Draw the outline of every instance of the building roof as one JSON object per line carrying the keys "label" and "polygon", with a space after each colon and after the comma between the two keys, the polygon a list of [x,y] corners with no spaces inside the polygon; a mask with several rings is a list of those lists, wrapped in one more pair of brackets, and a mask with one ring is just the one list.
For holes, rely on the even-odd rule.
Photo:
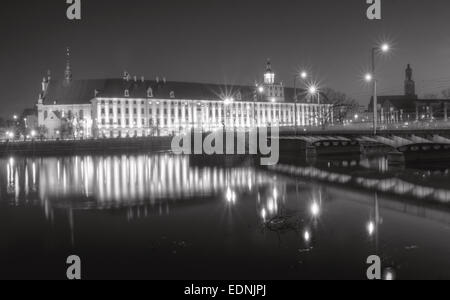
{"label": "building roof", "polygon": [[[125,90],[128,90],[130,98],[147,98],[149,89],[151,89],[154,98],[162,99],[203,100],[219,101],[231,97],[236,101],[253,101],[256,90],[256,86],[210,84],[182,82],[174,82],[161,80],[123,79],[95,79],[91,80],[85,80],[59,81],[51,80],[46,93],[43,98],[45,104],[51,104],[55,103],[64,105],[79,104],[89,104],[91,100],[96,97],[113,98],[125,98]],[[286,87],[285,90],[285,102],[294,102],[295,89]],[[300,100],[306,92],[301,89],[296,89]]]}
{"label": "building roof", "polygon": [[58,104],[68,105],[75,104],[89,104],[91,100],[95,97],[95,91],[101,89],[105,86],[106,80],[73,80],[69,83],[64,80],[60,81],[50,80],[48,88],[44,96],[44,102],[47,104],[52,104],[56,102]]}

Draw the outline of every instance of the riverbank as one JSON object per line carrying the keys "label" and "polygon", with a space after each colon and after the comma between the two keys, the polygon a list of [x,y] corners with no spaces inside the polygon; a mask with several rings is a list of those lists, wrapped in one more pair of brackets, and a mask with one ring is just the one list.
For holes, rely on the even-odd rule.
{"label": "riverbank", "polygon": [[0,143],[0,157],[11,156],[38,156],[61,155],[96,154],[124,153],[144,151],[149,151],[153,152],[162,151],[169,151],[171,148],[172,137],[147,137],[145,138],[133,138],[111,139],[99,139],[77,140],[42,141],[36,140],[32,141],[12,142],[6,142]]}

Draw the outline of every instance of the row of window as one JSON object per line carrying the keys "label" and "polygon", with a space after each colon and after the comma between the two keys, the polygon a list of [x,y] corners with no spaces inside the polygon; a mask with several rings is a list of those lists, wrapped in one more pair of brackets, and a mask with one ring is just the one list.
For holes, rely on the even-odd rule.
{"label": "row of window", "polygon": [[[257,103],[256,106],[262,109],[294,109],[294,104],[271,103]],[[236,109],[240,108],[244,108],[246,105],[250,110],[254,105],[254,103],[240,102],[242,103],[233,103],[228,106]],[[214,103],[209,103],[205,105],[207,106],[220,108],[224,108],[226,105],[222,102],[218,102]],[[145,101],[129,101],[125,101],[125,105],[136,105],[141,104],[139,105],[145,106]],[[103,107],[107,104],[112,105],[116,104],[120,105],[122,103],[111,100],[107,101],[103,100],[102,99],[101,104]],[[184,102],[178,102],[174,101],[170,103],[171,107],[182,106],[188,106],[188,103]],[[157,105],[165,106],[169,106],[169,104],[169,102],[158,102]],[[197,104],[202,105],[202,102]],[[149,103],[152,104],[154,103]]]}
{"label": "row of window", "polygon": [[[122,119],[118,119],[115,123],[113,118],[108,120],[102,117],[101,122],[102,126],[109,125],[116,125],[120,126],[124,125],[128,127],[129,126],[146,126],[146,119],[143,118],[139,120],[140,124],[137,119],[133,119],[133,123],[131,123],[129,118],[124,119],[124,124],[122,124]],[[262,118],[269,119],[282,119],[283,121],[294,120],[294,115],[289,116],[278,111],[272,111],[270,112],[266,111],[264,112],[260,112],[257,116],[262,119]],[[168,125],[169,119],[165,118],[157,118],[156,121],[152,118],[148,119],[148,123],[150,126],[155,125]],[[252,115],[244,114],[233,114],[227,113],[226,118],[239,119],[243,118],[247,119],[253,116]],[[191,119],[187,117],[183,120],[177,119],[179,123],[186,122],[184,123],[189,123]],[[172,118],[170,123],[174,124],[176,122],[176,118]],[[205,117],[212,120],[212,114]]]}
{"label": "row of window", "polygon": [[[290,109],[289,111],[283,110],[258,110],[255,115],[263,116],[274,115],[278,116],[283,115],[294,114],[294,110]],[[173,108],[169,110],[166,108],[162,109],[158,108],[155,110],[149,108],[149,115],[153,115],[154,111],[158,117],[162,110],[163,116],[167,116],[169,112],[172,117],[176,117],[176,112],[177,110]],[[253,115],[253,113],[246,111],[231,110],[231,112],[227,111],[227,115],[244,116]],[[214,109],[216,110],[209,109],[206,115],[211,117],[215,114],[217,116],[221,115],[225,115],[225,109]],[[116,108],[117,115],[122,116],[122,108]],[[125,111],[125,115],[130,115],[130,109],[126,107]],[[137,115],[139,109],[132,109],[133,115]],[[115,110],[111,108],[109,110],[109,115],[113,115]],[[101,115],[104,116],[106,111],[103,107],[101,110]],[[178,116],[182,115],[183,111],[182,109],[178,109]],[[145,115],[145,109],[140,109],[141,115]],[[185,115],[188,116],[189,114],[189,109],[185,109]]]}

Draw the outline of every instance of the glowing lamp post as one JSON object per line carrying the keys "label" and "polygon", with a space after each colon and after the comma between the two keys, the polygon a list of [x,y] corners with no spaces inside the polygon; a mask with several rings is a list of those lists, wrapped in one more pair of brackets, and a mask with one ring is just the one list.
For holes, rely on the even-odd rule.
{"label": "glowing lamp post", "polygon": [[316,96],[317,94],[318,104],[320,104],[320,92],[317,86],[313,84],[314,85],[311,85],[308,89],[308,94],[312,97]]}
{"label": "glowing lamp post", "polygon": [[373,130],[375,136],[377,134],[378,118],[377,88],[376,67],[376,54],[379,53],[383,54],[389,52],[390,48],[389,44],[385,43],[380,46],[372,48],[372,73],[366,75],[365,78],[367,82],[372,82],[373,86],[373,109],[374,113],[373,120]]}
{"label": "glowing lamp post", "polygon": [[298,100],[297,89],[297,80],[300,79],[304,82],[309,76],[307,72],[306,71],[302,71],[299,73],[295,74],[294,79],[294,100],[296,101]]}
{"label": "glowing lamp post", "polygon": [[300,79],[304,82],[306,81],[309,76],[307,72],[305,71],[301,71],[301,72],[295,75],[294,78],[294,92],[295,110],[295,131],[297,136],[297,129],[299,125],[298,110],[297,104],[298,100],[297,89],[297,80]]}

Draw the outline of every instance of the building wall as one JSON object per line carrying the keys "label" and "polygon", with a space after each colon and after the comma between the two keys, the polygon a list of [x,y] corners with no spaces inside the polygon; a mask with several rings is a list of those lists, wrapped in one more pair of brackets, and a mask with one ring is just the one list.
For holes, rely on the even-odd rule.
{"label": "building wall", "polygon": [[50,105],[38,104],[38,123],[39,127],[45,127],[47,130],[46,138],[52,139],[61,138],[61,128],[64,122],[71,122],[76,129],[74,134],[78,138],[82,137],[87,138],[92,137],[92,127],[93,123],[92,118],[92,108],[91,104],[67,105]]}
{"label": "building wall", "polygon": [[127,137],[157,135],[166,135],[188,131],[192,129],[202,129],[206,131],[211,131],[225,127],[229,129],[246,129],[254,127],[273,126],[318,126],[321,119],[327,115],[329,105],[282,103],[273,103],[237,102],[227,103],[223,101],[163,99],[100,98],[99,98],[92,100],[93,127],[97,132],[96,136],[105,137]]}
{"label": "building wall", "polygon": [[99,98],[98,98],[94,98],[90,104],[74,105],[38,105],[38,124],[47,128],[47,138],[53,139],[61,137],[61,128],[67,120],[79,122],[80,131],[76,133],[76,138],[105,137],[125,137],[163,135],[187,132],[193,128],[208,131],[212,131],[223,128],[242,130],[256,127],[275,126],[283,127],[296,126],[320,126],[320,119],[333,117],[328,114],[329,105],[262,102],[247,102],[243,101],[228,103],[223,101],[164,99]]}

